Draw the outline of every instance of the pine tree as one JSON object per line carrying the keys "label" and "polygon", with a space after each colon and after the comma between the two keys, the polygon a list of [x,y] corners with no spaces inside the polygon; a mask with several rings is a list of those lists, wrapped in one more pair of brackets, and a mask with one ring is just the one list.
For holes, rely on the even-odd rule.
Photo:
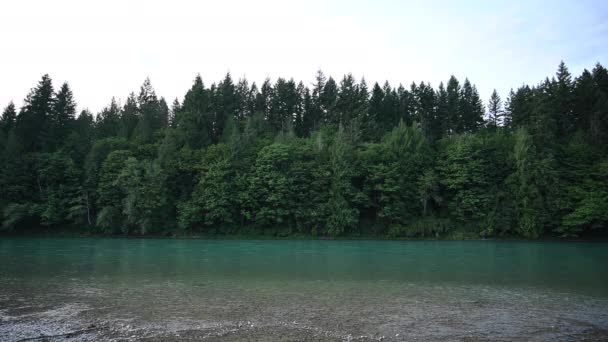
{"label": "pine tree", "polygon": [[364,135],[366,138],[366,140],[377,141],[381,136],[382,128],[380,124],[381,117],[382,113],[382,108],[383,100],[385,95],[383,90],[376,81],[372,89],[371,97],[369,101],[368,112],[366,119],[363,124]]}
{"label": "pine tree", "polygon": [[323,122],[324,116],[323,117],[324,111],[322,101],[322,96],[325,85],[327,80],[325,76],[321,70],[318,70],[315,77],[316,82],[313,87],[310,104],[311,104],[308,114],[309,129],[311,132],[318,128]]}
{"label": "pine tree", "polygon": [[437,106],[436,113],[436,119],[438,123],[438,139],[445,135],[448,135],[450,132],[450,123],[449,118],[450,115],[448,101],[448,95],[443,83],[441,82],[436,93]]}
{"label": "pine tree", "polygon": [[179,101],[176,97],[172,103],[172,105],[169,114],[169,127],[175,128],[177,126],[177,122],[176,118],[178,114],[181,110],[181,106]]}
{"label": "pine tree", "polygon": [[4,132],[7,137],[9,133],[15,126],[17,114],[16,113],[15,104],[11,101],[3,111],[0,120],[0,129]]}
{"label": "pine tree", "polygon": [[411,94],[401,83],[397,89],[397,93],[399,101],[398,118],[401,122],[402,119],[406,125],[412,125],[413,121],[414,111],[414,103],[415,99],[413,94]]}
{"label": "pine tree", "polygon": [[294,120],[294,128],[296,133],[298,137],[304,137],[307,135],[305,125],[304,118],[306,115],[306,94],[309,93],[309,90],[305,88],[304,84],[301,82],[299,82],[297,88],[296,87],[297,97],[296,108]]}
{"label": "pine tree", "polygon": [[303,113],[302,133],[302,137],[309,137],[312,132],[315,128],[315,108],[312,95],[310,89],[306,87],[304,92],[303,105],[304,110]]}
{"label": "pine tree", "polygon": [[502,124],[503,117],[502,102],[500,97],[495,88],[489,100],[488,105],[488,126],[495,129]]}
{"label": "pine tree", "polygon": [[450,135],[462,132],[461,97],[461,89],[460,85],[458,81],[454,75],[452,75],[449,80],[447,84],[446,90],[447,96],[447,115],[445,119],[446,124],[445,125],[446,130],[445,134]]}
{"label": "pine tree", "polygon": [[236,109],[235,114],[238,122],[244,122],[249,116],[253,115],[254,105],[255,98],[252,91],[255,84],[249,87],[248,82],[246,78],[241,78],[237,84],[235,90]]}
{"label": "pine tree", "polygon": [[512,89],[505,105],[505,126],[514,129],[520,127],[529,127],[532,122],[533,100],[533,90],[528,86],[526,85],[519,88],[514,92]]}
{"label": "pine tree", "polygon": [[416,89],[416,93],[415,97],[417,102],[417,116],[423,135],[431,142],[438,140],[441,136],[441,123],[438,119],[436,113],[437,109],[435,92],[434,91],[430,84],[426,84],[422,81],[419,86],[414,89]]}
{"label": "pine tree", "polygon": [[215,105],[215,115],[213,135],[215,142],[219,141],[220,137],[222,136],[226,121],[230,118],[238,118],[238,103],[237,99],[236,88],[232,80],[230,73],[227,73],[223,81],[218,84],[217,89],[213,98],[213,102]]}
{"label": "pine tree", "polygon": [[275,132],[289,131],[287,130],[294,125],[294,116],[297,110],[298,104],[301,100],[297,91],[295,82],[292,78],[288,81],[279,77],[274,86],[274,95],[271,102],[270,116],[267,118],[270,125]]}
{"label": "pine tree", "polygon": [[358,89],[357,84],[352,74],[349,74],[344,76],[340,83],[335,109],[336,113],[332,120],[335,120],[334,124],[349,124],[353,118],[357,116],[358,94]]}
{"label": "pine tree", "polygon": [[321,112],[322,122],[331,123],[335,123],[339,121],[336,117],[335,109],[338,96],[338,88],[337,84],[333,78],[329,76],[329,78],[325,84],[319,98],[321,106]]}
{"label": "pine tree", "polygon": [[266,78],[259,92],[256,97],[256,111],[263,113],[264,117],[268,120],[271,116],[272,106],[274,94],[274,90],[271,82],[269,78]]}
{"label": "pine tree", "polygon": [[62,144],[66,138],[75,120],[76,108],[76,104],[73,98],[73,94],[67,82],[62,84],[62,86],[56,96],[56,101],[55,99],[51,120],[51,138],[55,146],[58,146]]}
{"label": "pine tree", "polygon": [[51,138],[51,127],[53,112],[55,101],[55,96],[51,78],[46,73],[39,82],[37,87],[32,89],[24,100],[24,104],[17,118],[16,124],[17,134],[19,138],[24,144],[25,150],[30,152],[49,151],[52,149]]}
{"label": "pine tree", "polygon": [[576,125],[576,120],[574,110],[574,86],[570,72],[563,61],[560,61],[556,75],[556,84],[554,94],[554,107],[556,124],[558,137],[562,139],[569,137],[574,132]]}
{"label": "pine tree", "polygon": [[120,107],[113,96],[109,106],[104,107],[100,113],[96,117],[96,134],[97,138],[101,138],[114,137],[119,135],[120,131]]}
{"label": "pine tree", "polygon": [[471,84],[469,80],[465,78],[461,91],[459,108],[460,112],[459,132],[475,132],[483,123],[484,107],[475,86]]}
{"label": "pine tree", "polygon": [[120,136],[126,139],[130,139],[138,123],[139,117],[139,110],[137,100],[134,93],[130,93],[122,110],[120,118]]}
{"label": "pine tree", "polygon": [[184,134],[186,143],[192,148],[195,149],[207,146],[212,143],[214,118],[211,108],[210,97],[211,97],[210,90],[206,89],[200,75],[196,75],[193,84],[186,94],[182,105],[179,112],[177,112],[175,119],[177,128]]}

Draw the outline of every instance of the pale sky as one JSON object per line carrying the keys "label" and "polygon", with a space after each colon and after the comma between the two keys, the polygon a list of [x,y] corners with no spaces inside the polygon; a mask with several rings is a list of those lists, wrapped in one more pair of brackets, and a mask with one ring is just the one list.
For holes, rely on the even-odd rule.
{"label": "pale sky", "polygon": [[87,108],[95,113],[110,102],[112,96],[124,100],[131,91],[136,91],[147,76],[159,94],[171,102],[176,96],[181,100],[199,72],[207,85],[220,80],[229,70],[235,80],[243,76],[259,84],[268,76],[273,80],[280,76],[312,83],[316,71],[320,69],[339,80],[345,73],[351,73],[358,79],[364,76],[370,87],[374,81],[408,85],[413,81],[430,81],[435,88],[453,74],[462,81],[467,77],[477,86],[485,102],[495,87],[504,100],[510,88],[526,83],[535,84],[554,73],[562,58],[575,76],[598,62],[608,65],[608,0],[538,1],[367,1],[345,0],[254,1],[250,0],[181,1],[75,0],[8,0],[0,2],[0,107],[4,108],[11,99],[20,107],[23,99],[44,73],[50,74],[56,88],[67,80],[73,90],[79,109]]}

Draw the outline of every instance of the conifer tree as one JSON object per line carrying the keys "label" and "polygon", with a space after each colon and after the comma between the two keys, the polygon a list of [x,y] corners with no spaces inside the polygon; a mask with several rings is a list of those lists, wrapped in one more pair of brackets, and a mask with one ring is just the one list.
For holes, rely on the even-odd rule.
{"label": "conifer tree", "polygon": [[66,81],[61,87],[56,96],[53,106],[52,113],[50,119],[50,139],[54,147],[58,147],[63,144],[75,119],[76,109],[76,104],[73,98],[73,93]]}
{"label": "conifer tree", "polygon": [[462,118],[461,111],[461,89],[460,85],[458,81],[454,75],[452,75],[449,80],[446,87],[447,103],[447,115],[445,119],[446,124],[445,125],[446,130],[445,131],[446,135],[450,135],[462,132],[462,126],[461,122]]}
{"label": "conifer tree", "polygon": [[22,140],[26,151],[34,152],[39,151],[48,151],[52,148],[50,139],[51,121],[55,100],[55,96],[51,78],[46,73],[39,82],[37,87],[32,89],[24,100],[24,104],[17,118],[16,125],[18,138]]}
{"label": "conifer tree", "polygon": [[182,105],[176,115],[175,119],[177,128],[184,134],[184,138],[186,142],[191,148],[195,149],[207,146],[212,143],[214,118],[212,111],[211,112],[210,90],[206,89],[200,75],[196,75],[192,86],[186,94]]}
{"label": "conifer tree", "polygon": [[488,105],[488,126],[495,129],[501,125],[503,116],[502,103],[501,99],[496,90],[494,89],[489,100]]}
{"label": "conifer tree", "polygon": [[3,134],[8,135],[10,131],[14,128],[16,121],[16,117],[17,115],[14,103],[11,101],[3,111],[0,120],[0,129],[5,133]]}
{"label": "conifer tree", "polygon": [[563,61],[560,61],[556,75],[556,80],[553,102],[555,107],[554,112],[558,137],[563,138],[569,137],[574,131],[576,127],[576,120],[574,110],[574,86],[570,72]]}
{"label": "conifer tree", "polygon": [[469,80],[465,78],[461,91],[459,108],[460,114],[460,118],[458,126],[458,132],[475,132],[483,123],[484,107],[475,86],[471,84]]}

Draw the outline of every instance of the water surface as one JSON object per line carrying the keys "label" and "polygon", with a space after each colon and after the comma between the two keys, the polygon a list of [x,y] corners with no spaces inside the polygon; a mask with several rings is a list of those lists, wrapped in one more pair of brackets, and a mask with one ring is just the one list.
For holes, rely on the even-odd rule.
{"label": "water surface", "polygon": [[90,331],[74,336],[69,340],[181,340],[185,339],[274,340],[537,340],[608,339],[608,243],[481,241],[454,242],[434,241],[277,241],[123,239],[1,238],[0,250],[0,341],[15,341],[21,338],[64,333],[94,327]]}

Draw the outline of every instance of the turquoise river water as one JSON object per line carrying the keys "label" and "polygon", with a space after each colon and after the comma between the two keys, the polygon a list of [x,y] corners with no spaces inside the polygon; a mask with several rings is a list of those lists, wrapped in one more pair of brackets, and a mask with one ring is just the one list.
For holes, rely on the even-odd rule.
{"label": "turquoise river water", "polygon": [[46,335],[49,341],[83,341],[96,340],[119,341],[196,341],[200,340],[387,341],[535,341],[608,340],[608,243],[484,241],[298,241],[53,238],[1,237],[0,242],[0,341],[13,341]]}

